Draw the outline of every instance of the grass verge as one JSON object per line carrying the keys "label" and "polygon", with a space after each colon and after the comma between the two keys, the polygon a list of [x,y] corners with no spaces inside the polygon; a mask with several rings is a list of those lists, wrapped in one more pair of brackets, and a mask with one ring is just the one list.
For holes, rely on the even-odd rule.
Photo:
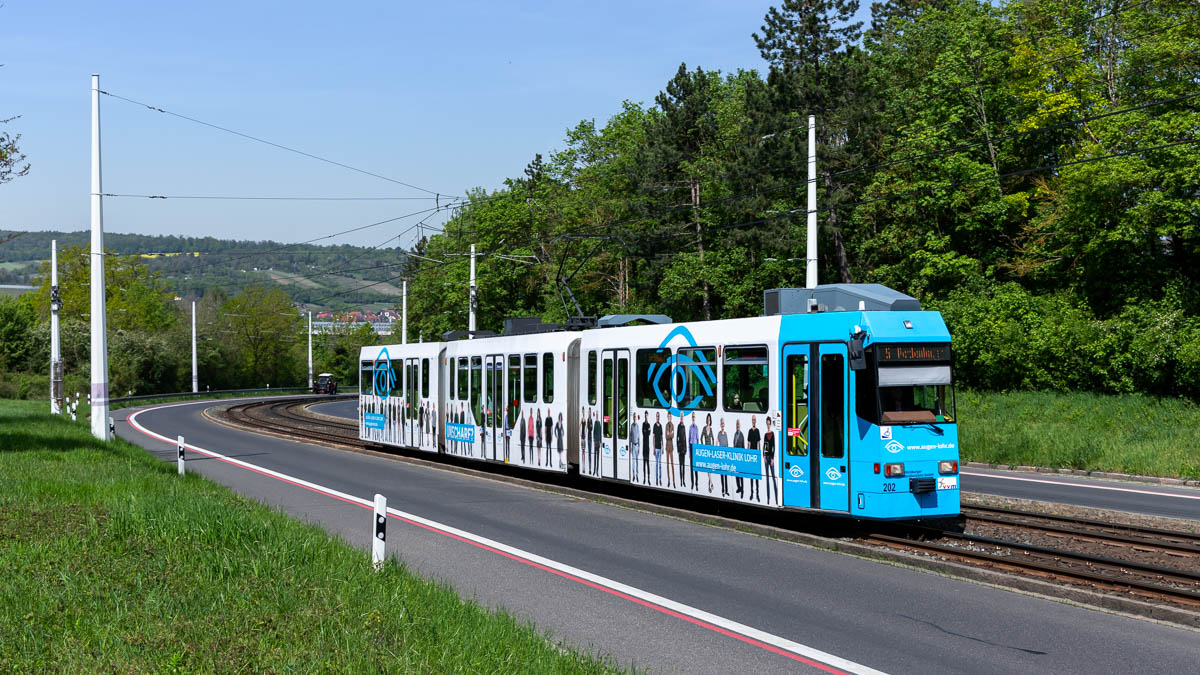
{"label": "grass verge", "polygon": [[1080,393],[1018,392],[1002,393],[959,391],[957,399],[960,427],[961,460],[999,464],[1076,469],[1192,479],[1200,479],[1200,444],[1195,433],[1200,427],[1200,405],[1187,400],[1130,395],[1120,396]]}
{"label": "grass verge", "polygon": [[451,589],[421,579],[394,563],[373,574],[367,554],[329,537],[324,531],[237,496],[220,486],[192,474],[181,480],[170,466],[125,441],[102,443],[91,437],[85,425],[45,413],[42,402],[0,400],[0,672],[156,671],[610,672],[612,663],[558,647],[528,624],[460,599]]}

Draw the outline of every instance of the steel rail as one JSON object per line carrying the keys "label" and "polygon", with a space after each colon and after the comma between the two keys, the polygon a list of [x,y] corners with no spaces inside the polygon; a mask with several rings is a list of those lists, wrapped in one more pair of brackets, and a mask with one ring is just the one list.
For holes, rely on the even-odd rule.
{"label": "steel rail", "polygon": [[[1036,561],[998,555],[891,535],[874,534],[864,537],[864,541],[892,548],[908,549],[982,563],[991,566],[1058,579],[1071,579],[1111,588],[1124,589],[1142,596],[1156,599],[1167,598],[1200,607],[1200,592],[1176,588],[1130,579],[1121,579],[1097,573],[1084,571]],[[1057,558],[1073,558],[1077,555],[1064,551],[1049,551]],[[996,542],[1012,548],[1022,548],[1021,544],[1014,542]],[[1111,561],[1116,567],[1130,567],[1119,561]],[[1181,571],[1171,570],[1170,575],[1177,575]]]}
{"label": "steel rail", "polygon": [[[962,508],[962,513],[970,520],[1018,527],[1091,539],[1100,542],[1116,542],[1137,546],[1146,546],[1166,550],[1200,555],[1200,535],[1177,531],[1118,524],[1088,519],[988,507],[971,506]],[[1065,525],[1024,522],[1018,519],[1042,519]],[[1065,524],[1078,525],[1105,530],[1115,530],[1119,532],[1096,531],[1070,527]]]}

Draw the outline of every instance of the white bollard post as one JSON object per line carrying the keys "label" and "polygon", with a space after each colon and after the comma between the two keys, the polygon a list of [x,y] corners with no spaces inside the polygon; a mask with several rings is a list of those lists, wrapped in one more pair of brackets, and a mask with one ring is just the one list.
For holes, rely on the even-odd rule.
{"label": "white bollard post", "polygon": [[185,444],[184,437],[180,435],[177,442],[177,461],[178,473],[181,477],[185,475]]}
{"label": "white bollard post", "polygon": [[78,398],[70,407],[70,412],[72,422],[77,421],[76,411],[78,404]]}
{"label": "white bollard post", "polygon": [[385,557],[386,525],[387,515],[386,498],[382,495],[376,493],[374,511],[374,533],[372,555],[373,566],[376,571],[382,569]]}
{"label": "white bollard post", "polygon": [[110,434],[115,434],[115,424],[113,416],[108,416],[108,422],[109,430]]}

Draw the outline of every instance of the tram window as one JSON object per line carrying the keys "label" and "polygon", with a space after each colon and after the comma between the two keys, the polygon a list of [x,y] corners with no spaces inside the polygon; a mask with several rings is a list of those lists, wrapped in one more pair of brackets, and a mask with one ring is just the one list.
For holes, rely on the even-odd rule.
{"label": "tram window", "polygon": [[404,395],[402,374],[403,376],[403,361],[397,361],[389,366],[389,371],[388,375],[391,383],[389,396],[393,396],[398,399]]}
{"label": "tram window", "polygon": [[617,398],[617,422],[618,438],[626,439],[628,431],[628,377],[629,363],[628,358],[622,357],[618,359],[616,386]]}
{"label": "tram window", "polygon": [[639,349],[636,353],[636,366],[635,371],[636,383],[635,390],[638,406],[645,408],[668,408],[672,399],[671,384],[674,380],[671,365],[671,349]]}
{"label": "tram window", "polygon": [[510,429],[514,428],[520,411],[521,373],[521,357],[518,355],[510,355],[508,358],[508,422]]}
{"label": "tram window", "polygon": [[682,388],[674,387],[677,399],[676,404],[680,409],[706,411],[716,410],[717,390],[715,349],[711,347],[679,348],[675,368],[675,377],[683,379]]}
{"label": "tram window", "polygon": [[526,354],[524,357],[524,381],[523,400],[527,403],[537,403],[537,387],[538,383],[537,372],[537,354]]}
{"label": "tram window", "polygon": [[429,395],[430,365],[430,358],[423,358],[421,361],[421,397],[427,399]]}
{"label": "tram window", "polygon": [[587,379],[588,405],[596,405],[596,374],[598,361],[597,360],[597,353],[593,350],[588,353]]}
{"label": "tram window", "polygon": [[411,419],[416,417],[416,412],[417,406],[416,402],[417,382],[417,364],[416,359],[409,359],[406,366],[406,381],[405,385],[406,395],[405,403],[407,416]]}
{"label": "tram window", "polygon": [[363,361],[360,365],[360,395],[374,395],[374,364],[370,361]]}
{"label": "tram window", "polygon": [[613,380],[614,376],[613,363],[611,356],[606,356],[603,362],[603,419],[604,438],[612,438],[612,425],[611,423],[613,412],[612,406],[613,402]]}
{"label": "tram window", "polygon": [[787,438],[785,450],[789,456],[807,456],[809,452],[809,424],[808,379],[808,356],[803,354],[790,354],[786,360],[786,403],[788,410],[787,429],[783,431]]}
{"label": "tram window", "polygon": [[468,366],[466,357],[461,357],[458,359],[457,382],[457,399],[464,401],[467,399],[468,380]]}
{"label": "tram window", "polygon": [[768,350],[764,345],[750,347],[728,347],[724,350],[722,379],[723,383],[723,407],[726,411],[763,412],[767,411],[769,396],[769,373]]}
{"label": "tram window", "polygon": [[552,353],[547,352],[543,354],[542,374],[543,379],[542,390],[542,399],[544,403],[552,403],[554,398],[554,358]]}
{"label": "tram window", "polygon": [[471,395],[470,405],[476,425],[483,425],[481,410],[482,392],[482,358],[474,355],[471,359],[471,375],[470,379]]}
{"label": "tram window", "polygon": [[917,385],[881,387],[879,391],[882,403],[881,421],[885,424],[910,424],[953,423],[956,419],[954,391],[952,385]]}
{"label": "tram window", "polygon": [[820,418],[821,422],[820,433],[821,456],[827,458],[842,458],[844,454],[844,419],[845,407],[844,384],[845,374],[843,357],[839,354],[823,354],[820,363]]}

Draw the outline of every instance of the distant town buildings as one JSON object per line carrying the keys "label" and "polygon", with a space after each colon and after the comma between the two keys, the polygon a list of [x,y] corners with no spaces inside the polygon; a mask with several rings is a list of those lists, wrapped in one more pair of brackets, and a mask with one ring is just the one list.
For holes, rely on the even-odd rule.
{"label": "distant town buildings", "polygon": [[323,311],[313,315],[313,333],[328,332],[338,328],[350,327],[354,328],[365,323],[370,324],[375,333],[379,335],[392,335],[393,324],[401,320],[399,313],[393,310],[385,310],[378,312],[364,312],[360,311],[340,312]]}

